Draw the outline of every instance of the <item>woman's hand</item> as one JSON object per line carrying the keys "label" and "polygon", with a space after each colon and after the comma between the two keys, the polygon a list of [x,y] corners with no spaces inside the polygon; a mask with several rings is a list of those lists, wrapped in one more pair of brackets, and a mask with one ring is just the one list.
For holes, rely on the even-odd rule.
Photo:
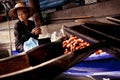
{"label": "woman's hand", "polygon": [[41,34],[41,31],[40,27],[36,27],[35,30],[35,35]]}
{"label": "woman's hand", "polygon": [[41,34],[41,30],[40,27],[36,27],[30,32],[35,35]]}

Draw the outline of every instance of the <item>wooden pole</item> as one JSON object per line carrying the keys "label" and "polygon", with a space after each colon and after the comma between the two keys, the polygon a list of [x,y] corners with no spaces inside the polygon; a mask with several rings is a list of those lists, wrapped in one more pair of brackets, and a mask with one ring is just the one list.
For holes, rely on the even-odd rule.
{"label": "wooden pole", "polygon": [[7,30],[9,30],[9,34],[10,46],[10,54],[9,54],[11,57],[12,53],[12,44],[11,31],[10,26],[10,22],[11,21],[7,20],[7,24],[9,29]]}
{"label": "wooden pole", "polygon": [[35,14],[33,16],[35,23],[36,27],[39,27],[44,24],[44,21],[41,13],[40,4],[39,6],[40,1],[38,0],[28,0],[28,3],[30,7],[34,8],[35,12]]}

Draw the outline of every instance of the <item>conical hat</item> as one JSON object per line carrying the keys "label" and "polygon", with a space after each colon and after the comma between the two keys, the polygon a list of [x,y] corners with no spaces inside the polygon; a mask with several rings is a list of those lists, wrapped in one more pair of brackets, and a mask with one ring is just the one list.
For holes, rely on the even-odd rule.
{"label": "conical hat", "polygon": [[28,17],[31,17],[34,13],[34,9],[31,7],[27,7],[24,3],[20,2],[22,3],[17,3],[14,8],[12,8],[9,12],[9,16],[16,19],[18,18],[17,15],[17,9],[21,8],[25,8],[28,12]]}

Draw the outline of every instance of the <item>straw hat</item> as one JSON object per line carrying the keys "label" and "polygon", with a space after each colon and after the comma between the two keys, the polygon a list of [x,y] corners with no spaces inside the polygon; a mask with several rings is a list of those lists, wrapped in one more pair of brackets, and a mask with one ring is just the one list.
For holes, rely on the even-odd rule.
{"label": "straw hat", "polygon": [[9,16],[16,19],[18,18],[17,15],[17,9],[22,8],[23,8],[27,9],[28,13],[28,17],[31,17],[34,13],[34,12],[33,8],[29,7],[27,7],[24,3],[20,2],[22,3],[17,3],[14,8],[12,8],[9,12]]}

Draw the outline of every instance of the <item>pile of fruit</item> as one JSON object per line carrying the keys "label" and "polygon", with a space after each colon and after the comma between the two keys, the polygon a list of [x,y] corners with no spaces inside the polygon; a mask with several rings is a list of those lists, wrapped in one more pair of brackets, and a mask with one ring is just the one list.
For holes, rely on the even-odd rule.
{"label": "pile of fruit", "polygon": [[68,54],[66,53],[71,52],[79,49],[86,48],[84,47],[91,45],[89,43],[80,38],[75,37],[77,36],[71,35],[70,35],[69,39],[66,40],[62,42],[62,45],[65,50],[64,54]]}

